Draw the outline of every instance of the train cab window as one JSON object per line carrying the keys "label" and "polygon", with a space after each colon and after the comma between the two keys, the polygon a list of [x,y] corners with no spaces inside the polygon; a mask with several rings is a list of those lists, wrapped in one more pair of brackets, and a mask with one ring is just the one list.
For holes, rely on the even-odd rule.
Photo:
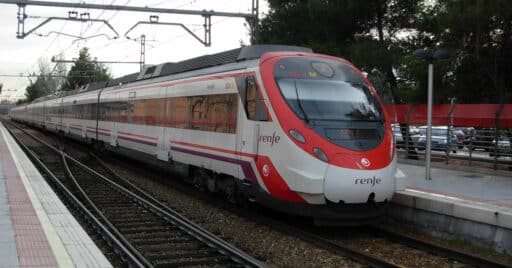
{"label": "train cab window", "polygon": [[265,111],[262,98],[257,89],[257,85],[254,76],[249,76],[247,77],[237,78],[237,85],[243,102],[247,117],[249,120],[260,121],[268,121],[267,115]]}

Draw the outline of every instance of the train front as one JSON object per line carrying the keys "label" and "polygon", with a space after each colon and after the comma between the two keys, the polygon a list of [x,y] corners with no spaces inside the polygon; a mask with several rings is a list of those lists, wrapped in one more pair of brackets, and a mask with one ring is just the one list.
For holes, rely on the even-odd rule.
{"label": "train front", "polygon": [[263,83],[272,107],[280,126],[280,132],[287,137],[287,148],[278,152],[274,152],[272,157],[278,164],[277,168],[290,188],[305,203],[310,205],[304,212],[327,224],[331,221],[350,224],[372,220],[383,213],[386,203],[389,202],[395,190],[395,178],[396,164],[395,149],[389,120],[375,91],[365,77],[350,63],[342,59],[318,54],[280,53],[269,53],[261,58],[260,64]]}

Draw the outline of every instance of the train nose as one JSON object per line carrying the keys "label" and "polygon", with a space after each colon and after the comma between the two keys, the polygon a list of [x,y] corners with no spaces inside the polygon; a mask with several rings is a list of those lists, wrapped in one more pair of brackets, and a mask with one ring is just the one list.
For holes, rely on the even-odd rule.
{"label": "train nose", "polygon": [[324,189],[325,197],[329,202],[338,203],[352,203],[381,202],[392,197],[395,185],[392,173],[392,168],[388,167],[380,170],[359,170],[349,169],[333,166],[329,166],[327,170],[324,182]]}

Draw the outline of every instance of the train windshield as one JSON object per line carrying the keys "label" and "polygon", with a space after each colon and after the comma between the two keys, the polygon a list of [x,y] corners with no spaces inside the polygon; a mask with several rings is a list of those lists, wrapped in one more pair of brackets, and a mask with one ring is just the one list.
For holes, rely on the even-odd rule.
{"label": "train windshield", "polygon": [[276,63],[274,70],[275,79],[283,98],[296,115],[310,126],[313,130],[333,143],[354,150],[368,150],[377,146],[382,141],[385,129],[384,118],[381,106],[364,80],[352,66],[334,60],[310,57],[292,57],[283,59]]}
{"label": "train windshield", "polygon": [[382,112],[380,106],[364,81],[350,66],[336,61],[313,58],[286,58],[277,63],[274,72],[277,83],[284,98],[296,115],[307,122],[319,120],[350,121],[383,121]]}

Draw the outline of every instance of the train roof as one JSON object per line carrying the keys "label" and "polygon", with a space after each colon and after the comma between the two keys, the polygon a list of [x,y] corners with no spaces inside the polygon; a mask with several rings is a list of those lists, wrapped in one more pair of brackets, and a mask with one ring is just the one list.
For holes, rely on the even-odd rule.
{"label": "train roof", "polygon": [[210,55],[205,55],[175,63],[171,62],[153,66],[146,67],[139,75],[138,80],[181,73],[199,69],[232,63],[248,60],[260,58],[262,54],[267,52],[286,51],[310,53],[313,51],[309,48],[295,46],[273,45],[253,45],[234,49]]}
{"label": "train roof", "polygon": [[164,63],[157,65],[146,66],[143,71],[126,75],[119,78],[113,79],[106,81],[90,83],[77,90],[69,91],[63,91],[36,99],[32,103],[51,99],[99,89],[107,87],[120,85],[142,80],[152,78],[181,73],[221,65],[256,59],[260,58],[262,54],[269,52],[279,52],[277,51],[312,53],[312,49],[304,47],[279,45],[251,45],[230,50],[214,54],[201,56],[174,63],[170,62]]}

